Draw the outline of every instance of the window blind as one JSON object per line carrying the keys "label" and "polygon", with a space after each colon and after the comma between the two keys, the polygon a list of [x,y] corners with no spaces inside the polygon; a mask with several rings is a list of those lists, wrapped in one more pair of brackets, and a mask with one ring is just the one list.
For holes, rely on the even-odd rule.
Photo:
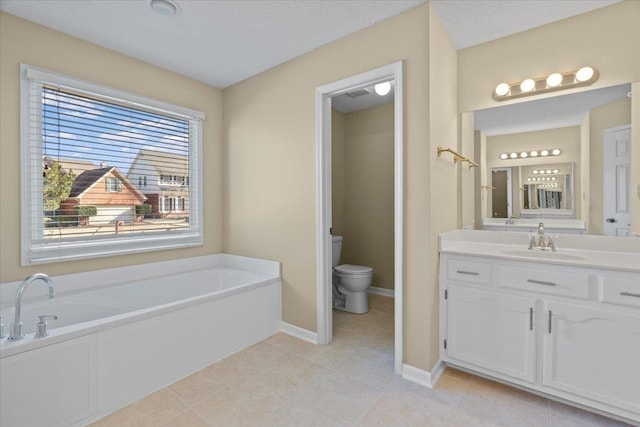
{"label": "window blind", "polygon": [[142,104],[138,96],[134,105],[125,95],[120,99],[110,94],[101,96],[99,89],[94,92],[53,83],[44,79],[26,79],[28,94],[24,127],[28,130],[23,137],[28,176],[23,177],[23,198],[28,197],[23,206],[28,213],[29,249],[23,252],[23,263],[43,262],[166,248],[202,243],[199,152],[201,148],[201,123],[199,119]]}

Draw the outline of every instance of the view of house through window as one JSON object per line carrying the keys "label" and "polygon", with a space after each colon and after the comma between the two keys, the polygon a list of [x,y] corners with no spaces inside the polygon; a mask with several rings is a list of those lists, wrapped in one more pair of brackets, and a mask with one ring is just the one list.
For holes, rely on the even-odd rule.
{"label": "view of house through window", "polygon": [[121,234],[164,232],[172,230],[184,230],[189,228],[190,189],[189,184],[189,121],[85,96],[45,85],[42,89],[42,185],[44,239],[68,239]]}

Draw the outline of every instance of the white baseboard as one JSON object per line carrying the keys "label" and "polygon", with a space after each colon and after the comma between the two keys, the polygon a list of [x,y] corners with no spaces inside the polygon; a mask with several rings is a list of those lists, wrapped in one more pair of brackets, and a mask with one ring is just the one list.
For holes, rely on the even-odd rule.
{"label": "white baseboard", "polygon": [[287,334],[292,336],[314,344],[318,344],[318,337],[317,333],[313,332],[297,326],[288,323],[283,321],[281,322],[280,331]]}
{"label": "white baseboard", "polygon": [[369,293],[376,294],[388,297],[394,298],[395,294],[395,291],[390,289],[383,288],[371,286],[368,290]]}
{"label": "white baseboard", "polygon": [[437,382],[444,371],[445,365],[442,361],[438,361],[431,371],[432,372],[427,371],[405,364],[403,366],[402,378],[407,380],[430,388],[434,388]]}

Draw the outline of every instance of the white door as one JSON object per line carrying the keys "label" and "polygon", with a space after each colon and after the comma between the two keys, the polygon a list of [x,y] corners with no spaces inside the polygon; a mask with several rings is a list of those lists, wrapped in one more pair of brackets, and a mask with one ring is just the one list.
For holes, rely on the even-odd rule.
{"label": "white door", "polygon": [[603,199],[604,205],[603,209],[604,217],[604,234],[610,236],[630,236],[631,215],[630,210],[630,182],[631,176],[630,172],[631,146],[630,137],[631,133],[630,126],[626,126],[605,130],[603,134],[603,159],[604,179],[603,186],[604,194]]}
{"label": "white door", "polygon": [[114,224],[118,221],[122,221],[126,223],[134,222],[134,207],[130,205],[114,205],[110,206],[104,205],[106,206],[98,206],[96,216],[90,218],[90,223],[95,225],[102,224]]}
{"label": "white door", "polygon": [[535,299],[527,297],[504,295],[450,283],[447,288],[447,320],[446,355],[451,360],[501,373],[519,379],[531,382],[535,382]]}
{"label": "white door", "polygon": [[547,302],[545,312],[546,322],[543,343],[543,385],[576,395],[602,402],[640,414],[640,315],[636,314],[610,311],[605,310],[600,307],[592,308],[560,302]]}

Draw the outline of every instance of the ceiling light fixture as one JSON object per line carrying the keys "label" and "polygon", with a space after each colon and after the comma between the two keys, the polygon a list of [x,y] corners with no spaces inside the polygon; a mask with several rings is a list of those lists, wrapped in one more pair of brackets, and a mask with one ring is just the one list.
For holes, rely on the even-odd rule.
{"label": "ceiling light fixture", "polygon": [[599,79],[599,74],[596,69],[587,66],[574,71],[563,73],[555,72],[545,77],[535,79],[528,78],[520,82],[511,84],[505,83],[498,84],[492,94],[493,99],[497,101],[503,101],[520,97],[539,94],[554,91],[590,85]]}
{"label": "ceiling light fixture", "polygon": [[171,0],[150,0],[150,7],[156,12],[161,15],[166,16],[171,16],[176,15],[180,12],[180,8],[177,3]]}
{"label": "ceiling light fixture", "polygon": [[[503,160],[516,159],[525,159],[531,157],[537,157],[558,156],[562,154],[562,150],[557,148],[552,149],[524,151],[519,153],[515,152],[505,153],[500,154],[499,158]],[[552,171],[550,170],[534,170],[533,173],[536,174],[552,173]],[[559,173],[557,169],[553,171],[553,173]]]}
{"label": "ceiling light fixture", "polygon": [[382,83],[376,84],[374,87],[375,92],[379,95],[382,96],[386,95],[390,92],[391,88],[391,83],[389,82],[384,82]]}

